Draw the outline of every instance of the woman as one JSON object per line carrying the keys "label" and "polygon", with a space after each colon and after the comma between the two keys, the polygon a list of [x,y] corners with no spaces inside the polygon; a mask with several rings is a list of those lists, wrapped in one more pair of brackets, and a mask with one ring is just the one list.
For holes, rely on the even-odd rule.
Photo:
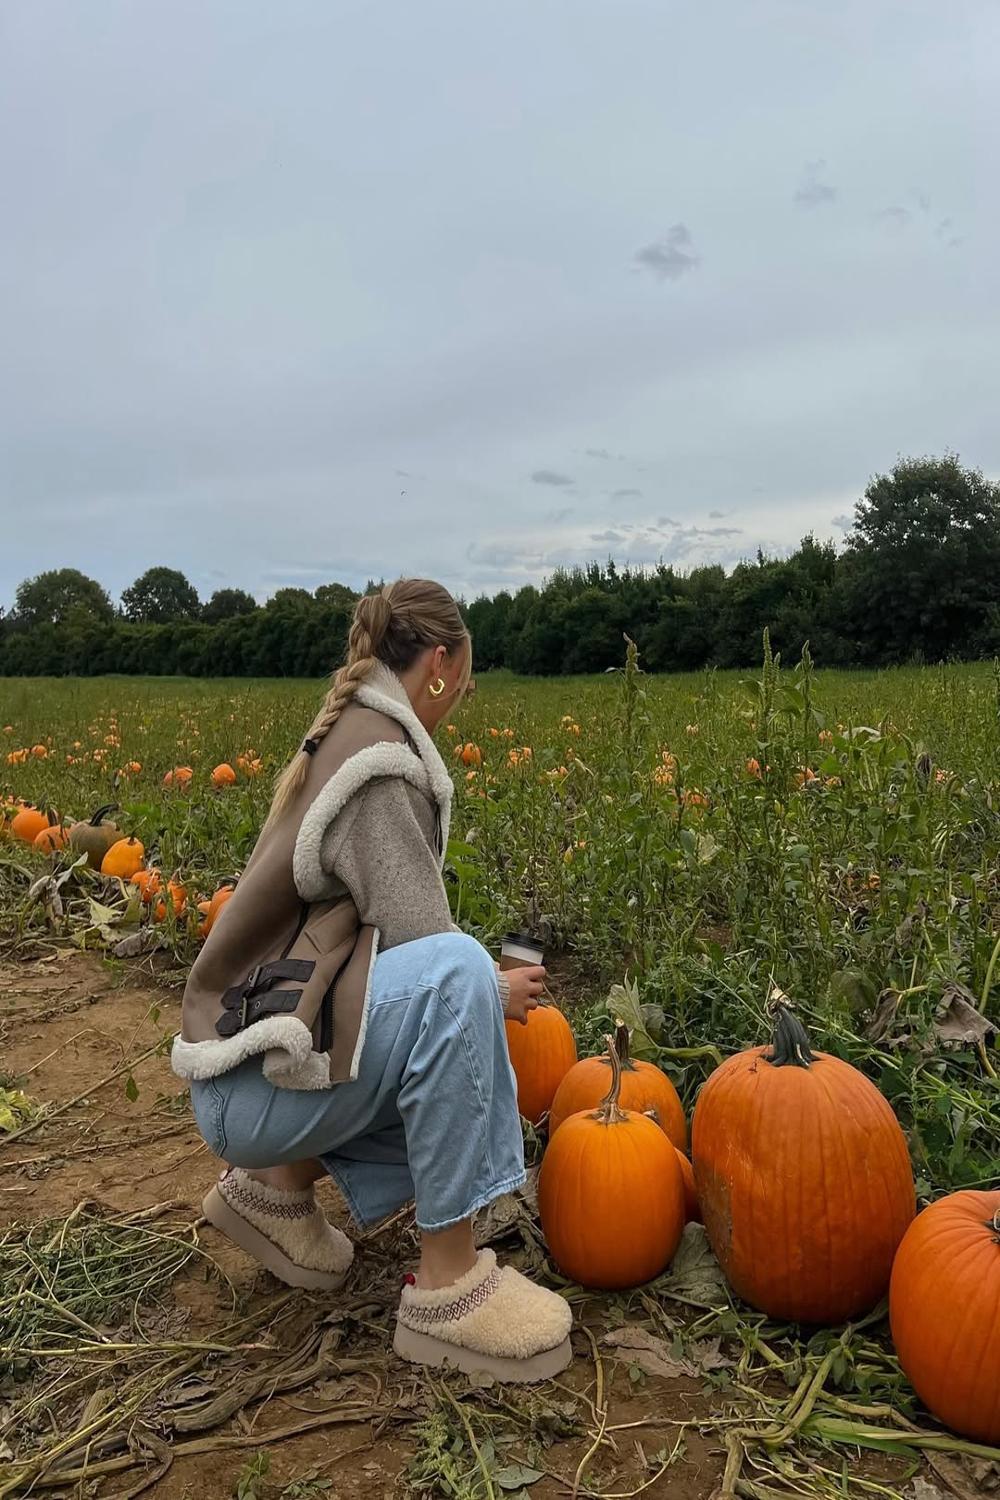
{"label": "woman", "polygon": [[208,1146],[229,1165],[204,1202],[208,1219],[289,1285],[334,1289],[342,1285],[354,1255],[350,1240],[326,1220],[312,1193],[324,1171],[338,1184],[358,1224],[369,1225],[414,1199],[421,1260],[402,1291],[394,1347],[404,1359],[523,1380],[547,1378],[569,1363],[571,1313],[565,1301],[474,1247],[472,1221],[476,1211],[525,1179],[515,1084],[506,1046],[504,1014],[525,1023],[541,992],[544,968],[517,969],[501,976],[483,948],[452,925],[442,873],[453,785],[430,735],[467,690],[472,646],[455,602],[439,584],[404,579],[358,601],[349,637],[348,655],[299,751],[279,781],[270,814],[245,871],[190,973],[172,1061],[176,1073],[191,1080],[195,1116]]}

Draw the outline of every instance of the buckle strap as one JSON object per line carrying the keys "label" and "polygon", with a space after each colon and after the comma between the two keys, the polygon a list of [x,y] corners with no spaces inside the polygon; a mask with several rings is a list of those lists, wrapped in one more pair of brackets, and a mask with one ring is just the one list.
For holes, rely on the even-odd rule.
{"label": "buckle strap", "polygon": [[268,1016],[294,1013],[304,993],[299,989],[271,991],[256,998],[244,997],[237,1006],[226,1007],[216,1025],[216,1032],[223,1037],[230,1037]]}

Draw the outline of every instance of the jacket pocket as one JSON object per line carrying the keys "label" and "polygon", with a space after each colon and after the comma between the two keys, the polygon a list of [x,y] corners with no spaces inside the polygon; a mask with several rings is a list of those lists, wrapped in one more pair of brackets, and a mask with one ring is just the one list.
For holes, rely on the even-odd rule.
{"label": "jacket pocket", "polygon": [[214,1155],[224,1159],[227,1144],[224,1125],[224,1098],[214,1077],[206,1080],[194,1080],[191,1085],[191,1100],[196,1122],[203,1138]]}

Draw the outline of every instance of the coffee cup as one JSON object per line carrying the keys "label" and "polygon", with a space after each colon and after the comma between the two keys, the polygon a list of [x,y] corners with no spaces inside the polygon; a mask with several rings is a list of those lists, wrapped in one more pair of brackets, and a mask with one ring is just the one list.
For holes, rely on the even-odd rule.
{"label": "coffee cup", "polygon": [[544,961],[544,946],[528,933],[524,931],[506,934],[501,943],[499,966],[502,971],[525,966],[541,966]]}

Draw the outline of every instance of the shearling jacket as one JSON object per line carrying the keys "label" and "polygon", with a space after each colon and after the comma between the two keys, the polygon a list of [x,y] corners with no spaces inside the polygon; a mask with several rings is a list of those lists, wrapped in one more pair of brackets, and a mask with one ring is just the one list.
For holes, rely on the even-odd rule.
{"label": "shearling jacket", "polygon": [[312,1089],[356,1079],[365,1036],[372,967],[379,950],[453,927],[442,876],[453,789],[450,775],[395,674],[380,664],[359,689],[311,758],[304,787],[282,814],[264,829],[231,899],[226,903],[189,975],[182,1002],[182,1027],[171,1052],[174,1072],[187,1079],[205,1079],[231,1070],[251,1055],[262,1054],[264,1075],[277,1086]]}

